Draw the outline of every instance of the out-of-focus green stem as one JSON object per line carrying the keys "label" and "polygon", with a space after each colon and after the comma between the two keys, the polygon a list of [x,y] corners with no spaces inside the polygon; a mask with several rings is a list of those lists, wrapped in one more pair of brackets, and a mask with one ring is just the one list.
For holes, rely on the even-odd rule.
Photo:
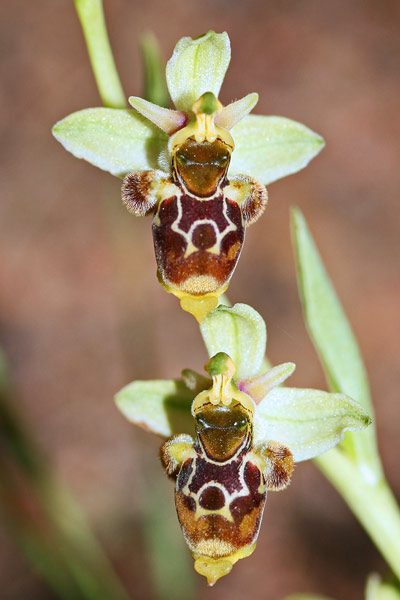
{"label": "out-of-focus green stem", "polygon": [[151,33],[146,33],[141,38],[140,43],[142,56],[144,67],[144,98],[160,106],[169,107],[169,96],[165,78],[165,68],[163,64],[159,45],[156,37]]}
{"label": "out-of-focus green stem", "polygon": [[59,597],[69,600],[129,600],[127,595],[97,541],[90,530],[79,507],[66,488],[54,477],[47,462],[38,450],[16,414],[5,382],[6,376],[0,352],[0,511],[4,514],[6,523],[32,565],[54,589]]}
{"label": "out-of-focus green stem", "polygon": [[118,74],[109,41],[105,22],[103,9],[102,0],[74,0],[76,9],[81,23],[88,51],[98,90],[103,103],[106,107],[117,108],[125,108],[127,105],[126,99]]}
{"label": "out-of-focus green stem", "polygon": [[334,449],[322,455],[314,460],[320,469],[341,495],[369,535],[398,578],[400,579],[400,511],[395,499],[385,479],[381,477],[380,481],[369,486],[355,462],[350,458],[339,448]]}

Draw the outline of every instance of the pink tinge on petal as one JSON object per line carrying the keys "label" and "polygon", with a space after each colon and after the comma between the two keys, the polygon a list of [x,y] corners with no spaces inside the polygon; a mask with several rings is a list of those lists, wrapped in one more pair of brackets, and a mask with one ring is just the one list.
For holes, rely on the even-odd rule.
{"label": "pink tinge on petal", "polygon": [[129,101],[132,107],[136,110],[143,116],[152,122],[169,135],[171,135],[175,133],[186,125],[188,120],[188,116],[186,112],[164,108],[138,97],[130,97]]}

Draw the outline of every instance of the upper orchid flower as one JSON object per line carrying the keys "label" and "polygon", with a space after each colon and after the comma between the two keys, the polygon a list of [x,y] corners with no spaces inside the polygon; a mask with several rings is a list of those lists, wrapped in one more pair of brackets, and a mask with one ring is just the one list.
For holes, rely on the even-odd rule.
{"label": "upper orchid flower", "polygon": [[322,138],[303,125],[282,117],[248,116],[259,99],[255,92],[224,107],[217,98],[230,60],[230,43],[227,33],[217,34],[212,31],[195,39],[185,37],[179,41],[166,68],[167,85],[176,110],[167,109],[137,97],[128,98],[134,110],[103,108],[88,109],[72,114],[55,125],[52,133],[70,152],[115,175],[125,178],[121,195],[129,210],[139,216],[153,214],[153,233],[159,280],[165,289],[180,298],[182,308],[194,314],[200,322],[216,307],[220,296],[227,288],[242,249],[246,227],[256,221],[264,210],[267,202],[266,184],[303,168],[324,147]]}

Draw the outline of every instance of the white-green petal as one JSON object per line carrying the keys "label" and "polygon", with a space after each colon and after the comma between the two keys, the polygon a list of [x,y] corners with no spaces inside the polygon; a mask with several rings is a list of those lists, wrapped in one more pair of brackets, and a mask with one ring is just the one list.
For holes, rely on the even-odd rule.
{"label": "white-green petal", "polygon": [[245,304],[236,304],[232,308],[220,305],[206,317],[205,321],[201,323],[200,328],[209,356],[213,356],[219,352],[224,352],[230,356],[236,367],[236,379],[243,379],[258,374],[262,366],[266,348],[266,326],[264,321],[257,311]]}
{"label": "white-green petal", "polygon": [[53,128],[52,133],[62,145],[77,158],[83,159],[115,176],[122,177],[134,170],[158,169],[158,158],[161,152],[167,147],[168,136],[151,122],[140,115],[137,111],[129,109],[91,108],[73,113],[57,123]]}
{"label": "white-green petal", "polygon": [[179,40],[170,59],[167,64],[166,71],[167,84],[172,100],[178,110],[190,111],[194,102],[205,92],[213,92],[217,98],[229,64],[231,53],[229,36],[226,32],[218,34],[210,30],[208,33],[197,38],[184,37]]}
{"label": "white-green petal", "polygon": [[154,380],[152,381],[136,381],[127,385],[116,394],[115,401],[118,408],[125,417],[132,423],[163,437],[168,437],[180,433],[193,434],[193,420],[191,416],[191,404],[195,394],[187,388],[181,380]]}
{"label": "white-green petal", "polygon": [[231,131],[235,144],[235,149],[232,154],[231,165],[229,171],[229,175],[250,175],[265,185],[271,182],[301,170],[324,148],[324,140],[319,135],[300,123],[283,117],[271,116],[248,115],[235,125]]}
{"label": "white-green petal", "polygon": [[359,403],[342,394],[333,394],[320,390],[279,387],[272,390],[257,407],[254,422],[255,445],[259,445],[269,440],[278,441],[288,446],[293,453],[295,461],[301,461],[313,458],[327,451],[343,440],[345,431],[354,431],[363,429],[371,423],[370,417]]}

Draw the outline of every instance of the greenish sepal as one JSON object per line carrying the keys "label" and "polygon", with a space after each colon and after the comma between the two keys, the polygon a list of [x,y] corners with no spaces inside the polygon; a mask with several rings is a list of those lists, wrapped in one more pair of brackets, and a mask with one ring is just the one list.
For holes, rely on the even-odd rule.
{"label": "greenish sepal", "polygon": [[193,434],[193,423],[190,410],[195,394],[181,380],[154,380],[150,381],[135,381],[122,388],[115,396],[116,405],[123,415],[132,423],[163,437],[170,437],[176,434],[183,433]]}
{"label": "greenish sepal", "polygon": [[93,108],[82,110],[71,114],[55,124],[52,130],[54,136],[66,149],[78,158],[83,159],[100,168],[118,177],[122,177],[131,171],[155,169],[159,168],[158,161],[160,153],[167,148],[168,136],[151,122],[142,116],[136,110],[126,109]]}
{"label": "greenish sepal", "polygon": [[248,115],[235,125],[231,131],[235,144],[235,150],[232,154],[229,176],[248,175],[255,178],[265,185],[302,169],[324,148],[324,140],[316,133],[301,123],[283,117],[273,116]]}
{"label": "greenish sepal", "polygon": [[341,441],[346,431],[357,431],[370,425],[371,419],[361,404],[342,394],[332,394],[321,390],[276,387],[261,401],[256,410],[254,424],[254,445],[260,445],[269,440],[277,441],[288,446],[297,462],[313,458],[329,450]]}
{"label": "greenish sepal", "polygon": [[236,367],[236,379],[243,379],[258,374],[262,366],[266,348],[267,335],[265,322],[256,310],[245,304],[235,304],[232,308],[221,305],[208,314],[204,322],[199,325],[210,358],[219,352],[224,352],[229,355]]}
{"label": "greenish sepal", "polygon": [[206,92],[212,92],[217,98],[227,69],[229,65],[231,53],[229,35],[225,32],[220,34],[211,31],[195,39],[188,37],[181,38],[178,42],[170,59],[167,64],[166,71],[167,84],[172,99],[177,109],[188,113],[196,100]]}

